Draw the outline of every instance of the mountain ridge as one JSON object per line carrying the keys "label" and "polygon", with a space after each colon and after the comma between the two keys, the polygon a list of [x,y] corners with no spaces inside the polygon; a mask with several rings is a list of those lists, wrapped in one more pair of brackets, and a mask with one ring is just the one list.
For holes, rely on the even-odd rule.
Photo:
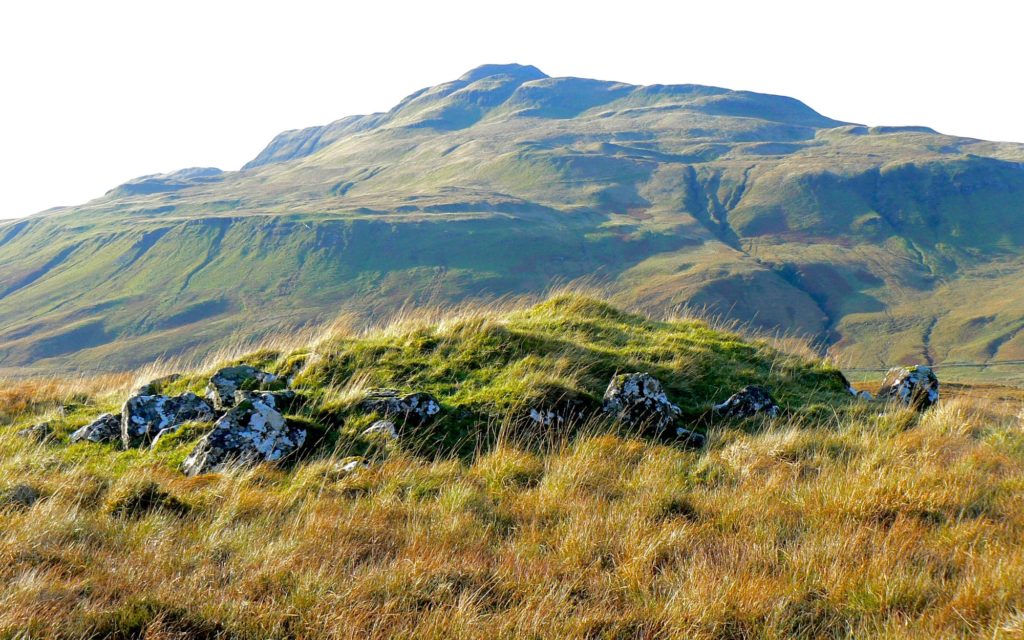
{"label": "mountain ridge", "polygon": [[1024,310],[1008,293],[1024,270],[1020,213],[1024,212],[1024,146],[943,135],[923,127],[871,127],[832,120],[793,98],[695,85],[639,85],[575,78],[550,78],[533,66],[483,65],[453,81],[415,91],[386,113],[346,117],[326,125],[283,132],[240,171],[187,170],[137,178],[93,201],[0,226],[0,260],[14,267],[0,276],[0,369],[34,367],[109,368],[134,365],[164,354],[200,353],[234,337],[321,321],[344,309],[372,319],[413,302],[538,293],[555,281],[597,277],[622,303],[646,310],[696,306],[761,326],[816,336],[851,363],[866,364],[951,356],[978,359],[1024,355],[1024,340],[1017,335]]}

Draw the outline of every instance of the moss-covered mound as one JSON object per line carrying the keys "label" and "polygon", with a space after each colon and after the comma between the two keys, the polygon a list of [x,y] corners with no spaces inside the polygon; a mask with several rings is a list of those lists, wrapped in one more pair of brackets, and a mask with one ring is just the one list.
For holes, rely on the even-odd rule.
{"label": "moss-covered mound", "polygon": [[[396,446],[427,456],[467,454],[491,447],[503,434],[527,437],[564,437],[580,426],[611,422],[600,410],[602,397],[612,375],[625,372],[648,372],[660,380],[670,400],[681,408],[679,426],[703,433],[714,420],[711,408],[750,383],[766,386],[778,401],[785,419],[817,418],[845,406],[850,400],[841,374],[829,365],[779,351],[765,341],[751,340],[692,319],[659,321],[628,313],[590,297],[569,293],[533,306],[509,311],[462,310],[432,319],[406,319],[378,329],[326,336],[315,345],[294,352],[259,351],[233,361],[267,369],[288,380],[300,399],[289,410],[288,420],[309,430],[307,456],[326,451],[365,455]],[[366,427],[384,416],[367,408],[362,401],[375,389],[389,389],[401,394],[420,392],[435,397],[442,411],[426,424],[397,421],[401,437],[397,443],[361,436]],[[210,425],[190,424],[160,443],[151,453],[177,465]],[[53,420],[57,435],[69,433],[100,410],[116,411],[119,396],[83,404]],[[205,392],[210,370],[180,376],[162,386],[161,393]],[[531,412],[563,411],[567,406],[577,418],[570,423],[542,425],[531,419]]]}

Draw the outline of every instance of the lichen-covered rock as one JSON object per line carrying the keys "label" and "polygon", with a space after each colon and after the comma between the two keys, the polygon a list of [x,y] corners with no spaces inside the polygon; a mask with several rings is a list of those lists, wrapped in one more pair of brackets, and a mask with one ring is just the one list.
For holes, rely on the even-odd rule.
{"label": "lichen-covered rock", "polygon": [[92,422],[84,426],[72,433],[69,439],[71,443],[85,441],[95,443],[108,443],[120,441],[122,437],[121,420],[121,415],[106,413],[101,415]]}
{"label": "lichen-covered rock", "polygon": [[361,433],[363,437],[383,437],[389,439],[397,439],[398,435],[396,427],[392,421],[386,420],[378,420]]}
{"label": "lichen-covered rock", "polygon": [[565,397],[557,399],[549,404],[536,406],[529,409],[526,416],[531,424],[541,427],[558,428],[579,424],[586,420],[592,408],[591,404],[579,398],[573,397]]}
{"label": "lichen-covered rock", "polygon": [[235,392],[241,390],[262,390],[278,380],[277,376],[248,365],[239,365],[220,369],[212,376],[207,387],[207,397],[217,411],[225,411],[234,406],[235,399]]}
{"label": "lichen-covered rock", "polygon": [[206,401],[192,393],[187,393],[174,397],[157,395],[151,396],[136,396],[128,399],[121,410],[121,436],[125,447],[130,448],[151,442],[156,435],[166,429],[175,427],[189,421],[211,421],[216,417],[212,408]]}
{"label": "lichen-covered rock", "polygon": [[416,426],[428,423],[441,411],[440,405],[434,397],[427,393],[417,392],[402,396],[395,390],[373,390],[361,404],[363,409],[378,413],[384,416],[400,418],[404,422]]}
{"label": "lichen-covered rock", "polygon": [[681,413],[679,407],[670,402],[660,382],[648,373],[631,373],[614,375],[605,392],[603,399],[603,411],[614,416],[628,426],[649,428],[659,432],[671,426]]}
{"label": "lichen-covered rock", "polygon": [[767,389],[758,385],[750,385],[729,397],[726,401],[714,406],[715,413],[721,416],[731,418],[745,418],[760,414],[771,416],[777,416],[779,408]]}
{"label": "lichen-covered rock", "polygon": [[298,450],[305,442],[307,434],[305,430],[288,424],[276,406],[275,393],[238,391],[234,398],[235,406],[217,421],[212,431],[201,439],[182,465],[183,472],[190,476],[218,471],[230,466],[254,464],[261,462],[277,462]]}
{"label": "lichen-covered rock", "polygon": [[35,488],[30,485],[24,484],[17,484],[0,492],[0,508],[11,507],[20,509],[32,507],[41,497],[41,493]]}
{"label": "lichen-covered rock", "polygon": [[924,410],[939,402],[939,381],[930,367],[921,365],[917,366],[892,368],[886,375],[878,394],[879,398],[895,399],[910,407],[920,410]]}
{"label": "lichen-covered rock", "polygon": [[53,439],[53,431],[49,422],[42,422],[18,431],[17,435],[21,437],[33,440],[40,443],[48,442]]}
{"label": "lichen-covered rock", "polygon": [[677,438],[686,446],[696,448],[700,448],[704,446],[706,442],[706,435],[680,427],[676,429]]}

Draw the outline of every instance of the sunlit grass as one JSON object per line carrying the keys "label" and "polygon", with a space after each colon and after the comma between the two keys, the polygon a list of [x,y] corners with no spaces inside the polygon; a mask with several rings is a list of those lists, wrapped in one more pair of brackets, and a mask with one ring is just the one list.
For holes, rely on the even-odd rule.
{"label": "sunlit grass", "polygon": [[[1024,431],[1018,406],[973,398],[947,400],[923,416],[882,404],[843,404],[815,385],[828,370],[810,362],[806,373],[768,345],[750,347],[791,402],[790,414],[771,422],[709,424],[707,447],[697,451],[623,432],[599,421],[541,439],[526,437],[496,413],[492,438],[468,456],[398,446],[369,453],[374,465],[347,474],[339,469],[351,453],[343,441],[287,468],[259,467],[186,479],[170,461],[186,441],[152,452],[93,445],[37,444],[13,434],[19,426],[50,417],[60,436],[98,410],[114,407],[137,377],[6,384],[0,403],[0,491],[28,484],[42,496],[30,506],[7,501],[0,508],[0,637],[270,637],[709,638],[1022,637],[1024,625]],[[314,401],[346,411],[380,371],[367,359],[350,378],[335,374],[341,364],[370,348],[385,369],[431,342],[423,372],[445,371],[433,353],[466,365],[488,365],[494,328],[564,335],[572,344],[553,351],[515,352],[510,375],[477,393],[550,386],[541,371],[589,393],[588,369],[606,358],[653,356],[661,347],[611,340],[617,323],[633,324],[631,335],[656,336],[673,352],[692,381],[670,393],[702,388],[703,358],[743,370],[746,341],[690,320],[656,324],[570,296],[533,309],[408,322],[403,327],[321,336],[305,375],[331,382]],[[289,367],[294,351],[270,349],[253,360]],[[801,411],[801,403],[833,403],[834,411]],[[595,336],[610,350],[587,362]],[[176,382],[184,388],[203,377],[198,373]],[[451,407],[461,397],[456,389],[443,398]],[[393,361],[383,357],[379,345],[391,344]],[[739,372],[718,372],[729,383]],[[483,359],[458,360],[469,351]]]}

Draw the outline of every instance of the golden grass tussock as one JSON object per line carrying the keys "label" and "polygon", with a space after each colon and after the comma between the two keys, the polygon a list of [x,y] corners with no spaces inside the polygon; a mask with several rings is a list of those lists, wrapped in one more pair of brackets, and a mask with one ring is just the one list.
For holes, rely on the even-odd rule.
{"label": "golden grass tussock", "polygon": [[[382,453],[370,467],[342,470],[350,452],[338,449],[286,467],[261,466],[187,478],[157,453],[35,443],[15,435],[16,428],[72,402],[91,406],[135,383],[136,375],[92,379],[20,381],[0,386],[0,637],[49,638],[747,638],[1024,638],[1024,405],[960,396],[921,414],[879,402],[753,423],[714,423],[705,448],[695,450],[626,433],[600,421],[543,439],[525,438],[509,424],[495,424],[495,444],[468,456],[424,456],[398,448]],[[402,317],[369,333],[375,339],[412,340],[423,322],[434,322],[439,340],[481,332],[495,316],[470,309],[441,316]],[[331,382],[320,399],[325,406],[353,404],[372,383],[370,372]],[[364,331],[347,325],[328,337],[310,335],[324,354]],[[558,381],[584,375],[569,356],[552,360]],[[526,388],[547,383],[527,362],[511,372]],[[38,493],[35,500],[14,501],[11,491],[23,485]],[[697,367],[680,354],[677,371]],[[160,365],[141,377],[174,369]]]}

